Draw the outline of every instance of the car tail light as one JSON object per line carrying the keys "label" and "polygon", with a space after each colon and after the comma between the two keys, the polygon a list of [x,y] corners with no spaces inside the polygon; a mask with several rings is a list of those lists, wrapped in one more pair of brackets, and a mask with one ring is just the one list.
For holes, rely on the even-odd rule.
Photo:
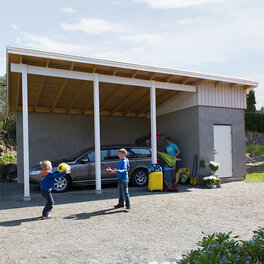
{"label": "car tail light", "polygon": [[160,160],[158,158],[157,160],[157,164],[159,164]]}

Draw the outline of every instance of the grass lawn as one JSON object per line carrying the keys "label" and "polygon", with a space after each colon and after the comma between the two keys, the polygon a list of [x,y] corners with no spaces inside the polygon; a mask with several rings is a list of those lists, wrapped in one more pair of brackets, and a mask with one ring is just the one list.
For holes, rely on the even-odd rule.
{"label": "grass lawn", "polygon": [[264,173],[250,173],[252,174],[247,174],[246,176],[246,180],[253,182],[264,182]]}
{"label": "grass lawn", "polygon": [[250,153],[250,155],[256,155],[263,154],[264,152],[264,145],[246,145],[246,153]]}

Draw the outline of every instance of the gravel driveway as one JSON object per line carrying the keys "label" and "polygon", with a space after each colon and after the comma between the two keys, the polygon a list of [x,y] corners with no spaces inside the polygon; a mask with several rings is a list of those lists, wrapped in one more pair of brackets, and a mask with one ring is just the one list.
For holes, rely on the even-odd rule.
{"label": "gravel driveway", "polygon": [[146,188],[130,188],[132,208],[130,212],[125,212],[121,209],[112,209],[117,202],[117,187],[108,187],[103,190],[103,195],[95,195],[91,188],[79,188],[67,193],[54,194],[55,202],[52,219],[39,220],[44,203],[37,189],[32,189],[32,200],[26,203],[22,200],[23,186],[16,184],[1,184],[0,245],[0,263],[44,263],[133,263],[174,263],[180,256],[196,246],[196,242],[201,239],[203,231],[207,234],[218,231],[225,232],[233,231],[233,235],[239,235],[241,239],[251,239],[252,231],[264,224],[264,183],[233,182],[222,184],[222,189],[193,188],[189,186],[180,186],[179,193],[172,193],[148,192]]}

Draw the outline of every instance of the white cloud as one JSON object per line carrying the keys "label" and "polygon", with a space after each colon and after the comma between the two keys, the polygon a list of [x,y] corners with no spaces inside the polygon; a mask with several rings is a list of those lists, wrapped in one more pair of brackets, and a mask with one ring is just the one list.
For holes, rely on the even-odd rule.
{"label": "white cloud", "polygon": [[220,2],[224,2],[224,0],[133,0],[136,2],[140,2],[148,4],[151,8],[158,9],[163,9],[178,8],[187,7],[195,5],[204,4],[208,4]]}
{"label": "white cloud", "polygon": [[151,43],[155,43],[159,42],[162,38],[162,35],[160,34],[135,34],[137,35],[122,36],[120,39],[124,41],[141,42]]}
{"label": "white cloud", "polygon": [[77,11],[72,8],[68,7],[69,8],[61,8],[60,11],[66,13],[74,13]]}
{"label": "white cloud", "polygon": [[82,51],[87,49],[87,47],[79,45],[71,44],[67,44],[63,42],[56,41],[44,36],[29,34],[31,33],[22,32],[20,37],[17,40],[17,44],[25,46],[31,48],[40,50],[44,50],[63,53],[63,52],[70,53],[79,53]]}
{"label": "white cloud", "polygon": [[79,22],[72,24],[67,24],[63,23],[61,24],[61,28],[64,30],[72,30],[81,31],[88,34],[98,34],[108,32],[118,31],[117,29],[121,27],[103,19],[87,18],[79,18]]}
{"label": "white cloud", "polygon": [[18,26],[14,24],[12,24],[11,27],[12,29],[17,30],[18,28]]}

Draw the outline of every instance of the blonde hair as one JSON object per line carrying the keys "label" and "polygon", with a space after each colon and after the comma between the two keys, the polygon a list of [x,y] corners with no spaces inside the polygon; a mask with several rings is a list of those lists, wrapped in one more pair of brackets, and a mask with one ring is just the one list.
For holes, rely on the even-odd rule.
{"label": "blonde hair", "polygon": [[120,153],[125,154],[126,157],[127,155],[127,150],[125,148],[121,148],[119,151]]}
{"label": "blonde hair", "polygon": [[51,166],[51,162],[49,160],[45,160],[40,162],[39,163],[39,164],[44,171],[50,164]]}

